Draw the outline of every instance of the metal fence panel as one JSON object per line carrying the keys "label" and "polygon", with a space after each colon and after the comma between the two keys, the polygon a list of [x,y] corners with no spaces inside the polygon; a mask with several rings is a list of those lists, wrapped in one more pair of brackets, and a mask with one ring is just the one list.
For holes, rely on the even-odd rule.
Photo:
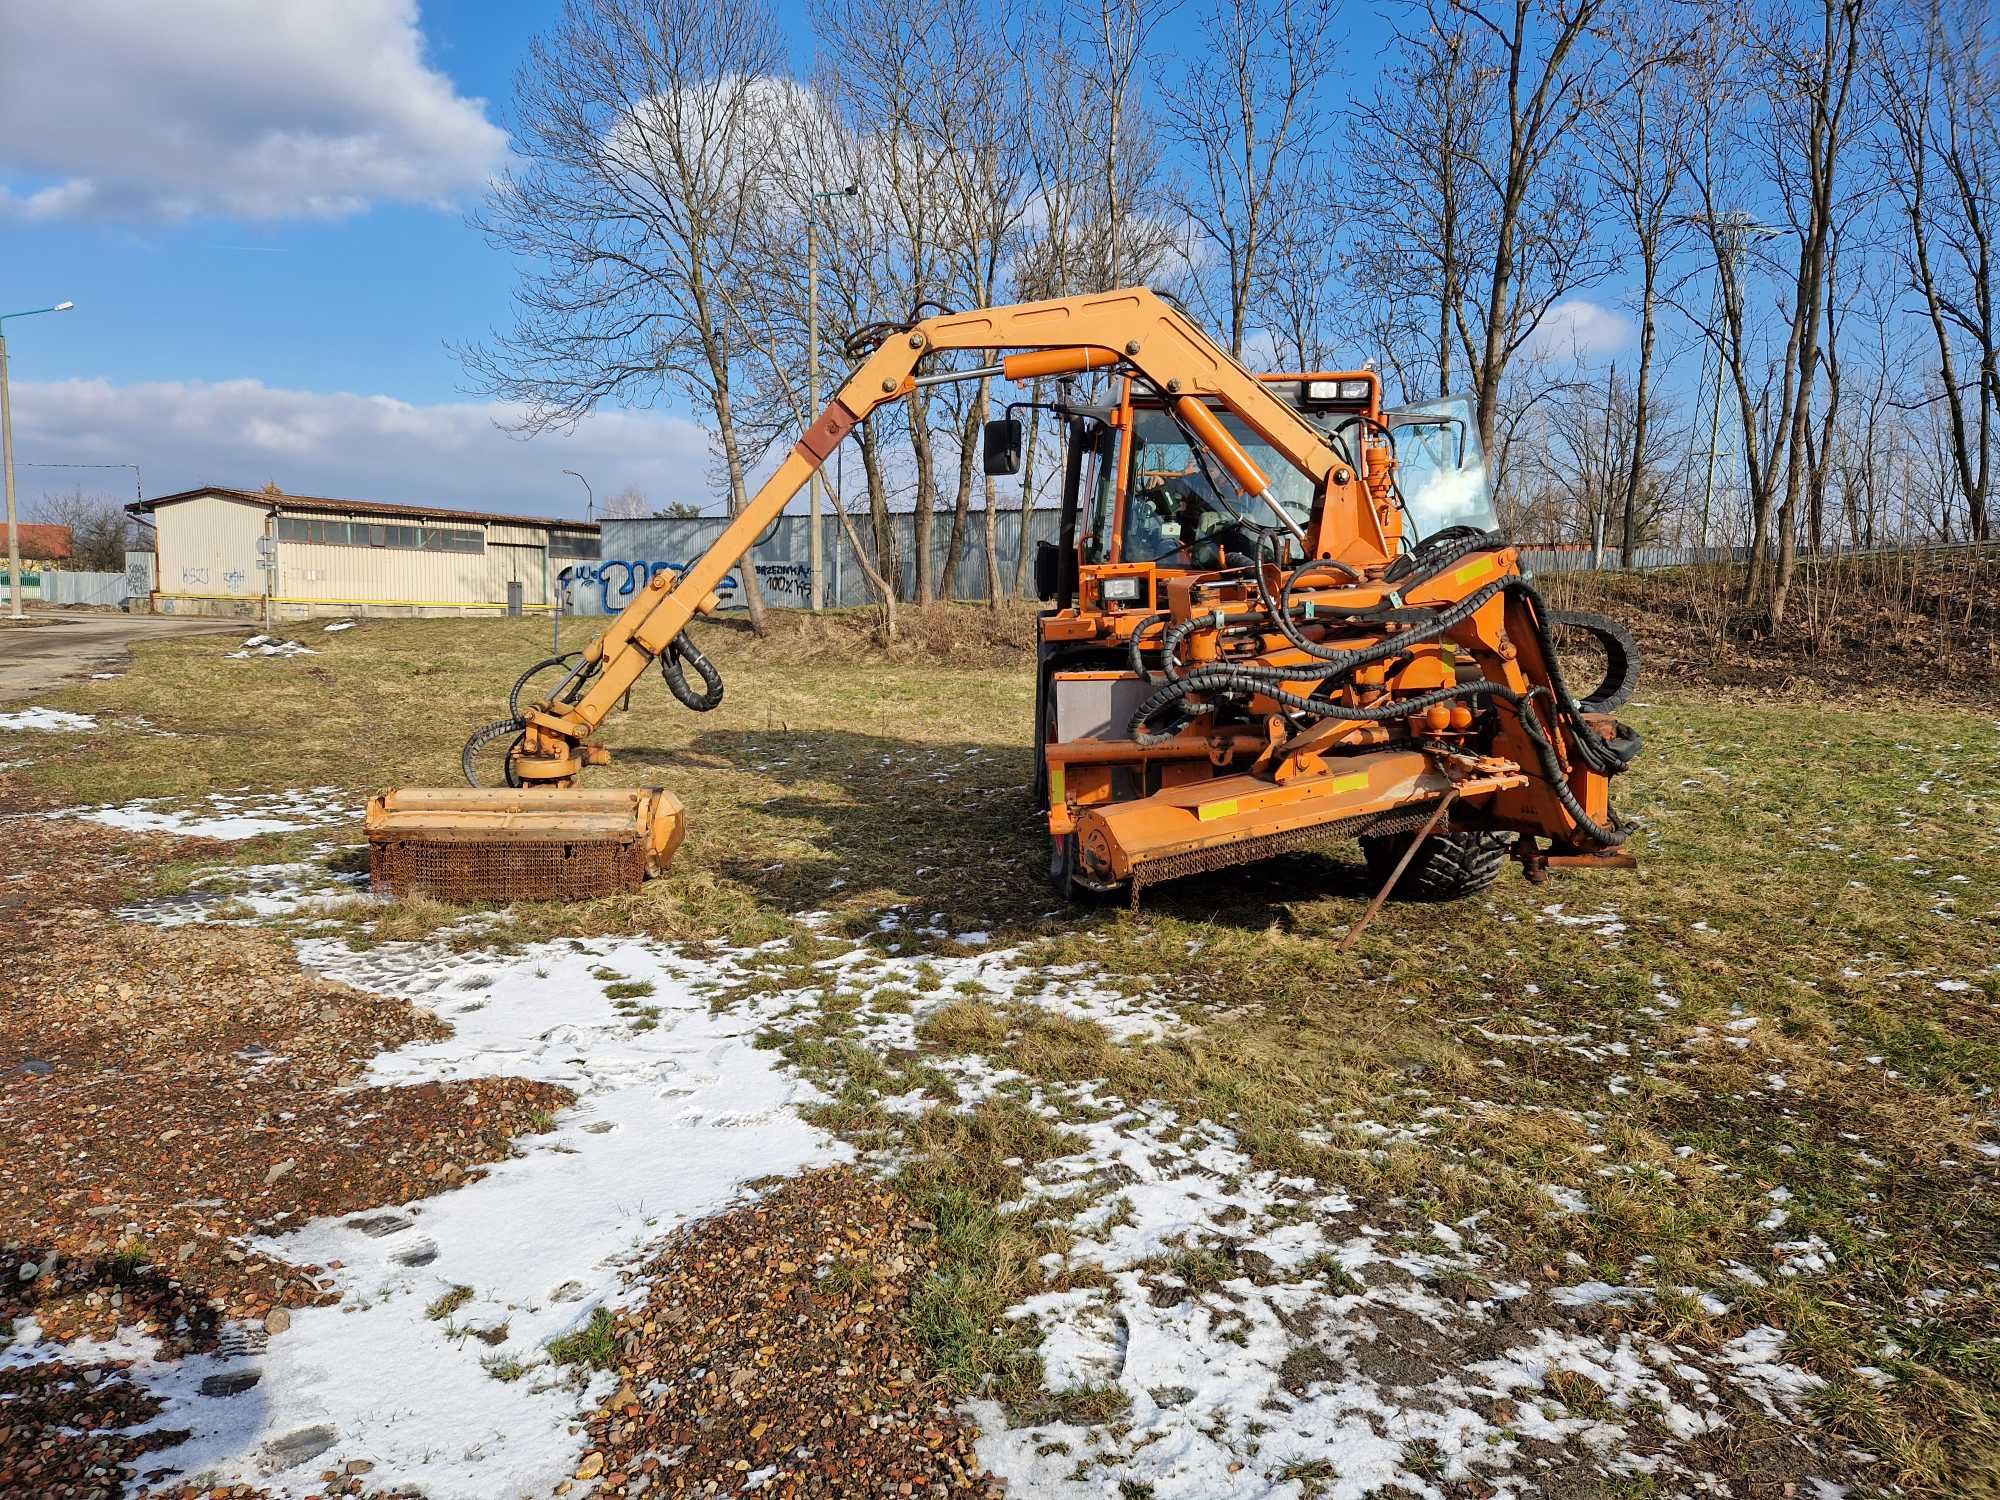
{"label": "metal fence panel", "polygon": [[[127,574],[122,572],[84,572],[49,569],[31,571],[23,567],[23,599],[55,606],[119,606],[133,591],[127,587]],[[8,585],[4,559],[0,557],[0,593],[4,593]]]}
{"label": "metal fence panel", "polygon": [[[657,517],[603,522],[602,560],[565,569],[563,611],[574,614],[616,613],[659,572],[680,570],[699,558],[725,529],[723,518],[674,519]],[[809,517],[787,514],[779,519],[751,551],[766,603],[783,607],[803,607],[809,602]],[[823,517],[827,604],[852,607],[873,602],[873,593],[837,518]],[[1595,556],[1589,546],[1529,547],[1520,550],[1521,567],[1532,574],[1623,570],[1618,551],[1610,547]],[[984,515],[976,510],[968,518],[968,534],[947,595],[957,600],[986,599]],[[1742,563],[1750,550],[1743,546],[1648,546],[1635,551],[1635,571],[1711,563]],[[1021,512],[1016,508],[995,511],[995,541],[1001,594],[1011,597],[1019,548]],[[914,596],[914,516],[907,512],[891,515],[902,566],[899,596],[906,603]],[[1039,509],[1029,513],[1029,544],[1057,540],[1059,512]],[[949,547],[952,515],[935,515],[931,543],[934,573],[942,570]],[[728,575],[721,590],[724,608],[743,608],[739,566]],[[854,528],[866,547],[874,544],[868,517],[857,516]],[[1879,551],[1938,550],[1934,543],[1872,549]],[[1024,571],[1022,595],[1032,594],[1032,574]]]}

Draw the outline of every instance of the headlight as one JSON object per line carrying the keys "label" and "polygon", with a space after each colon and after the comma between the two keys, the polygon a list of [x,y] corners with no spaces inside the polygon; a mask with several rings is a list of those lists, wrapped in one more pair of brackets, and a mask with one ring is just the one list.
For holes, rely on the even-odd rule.
{"label": "headlight", "polygon": [[1106,602],[1127,603],[1137,603],[1141,597],[1143,580],[1137,575],[1103,580],[1100,593]]}
{"label": "headlight", "polygon": [[1308,382],[1306,388],[1306,400],[1327,402],[1344,401],[1364,401],[1368,398],[1370,383],[1364,378],[1337,380],[1317,380]]}

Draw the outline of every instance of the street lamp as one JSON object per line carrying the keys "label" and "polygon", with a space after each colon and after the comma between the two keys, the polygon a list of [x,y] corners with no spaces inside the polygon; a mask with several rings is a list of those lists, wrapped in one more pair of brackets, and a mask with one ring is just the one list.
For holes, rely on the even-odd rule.
{"label": "street lamp", "polygon": [[69,310],[75,305],[69,299],[55,305],[0,315],[0,452],[4,452],[6,529],[8,538],[9,582],[12,619],[23,619],[23,584],[19,544],[11,418],[11,405],[4,323],[8,319]]}
{"label": "street lamp", "polygon": [[[809,277],[808,422],[816,421],[819,414],[817,221],[817,207],[821,200],[858,196],[859,183],[851,183],[845,188],[811,193],[806,212],[807,254]],[[811,474],[809,498],[809,606],[814,613],[823,607],[822,558],[822,480],[817,464]]]}
{"label": "street lamp", "polygon": [[586,479],[579,472],[569,469],[560,471],[565,475],[576,478],[585,488],[587,497],[586,506],[586,521],[594,520],[594,492]]}

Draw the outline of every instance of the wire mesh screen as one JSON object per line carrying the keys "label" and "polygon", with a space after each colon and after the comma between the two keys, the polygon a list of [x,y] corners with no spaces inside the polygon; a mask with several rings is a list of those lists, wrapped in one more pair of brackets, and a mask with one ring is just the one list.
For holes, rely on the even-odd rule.
{"label": "wire mesh screen", "polygon": [[450,842],[411,837],[371,840],[371,875],[375,890],[400,896],[423,895],[446,902],[585,899],[639,888],[645,874],[646,846],[641,838],[507,843]]}

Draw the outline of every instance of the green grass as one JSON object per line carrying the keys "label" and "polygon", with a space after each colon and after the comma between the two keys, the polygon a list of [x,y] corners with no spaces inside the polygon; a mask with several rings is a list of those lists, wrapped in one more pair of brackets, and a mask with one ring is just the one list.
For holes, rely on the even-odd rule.
{"label": "green grass", "polygon": [[608,1310],[601,1307],[594,1311],[589,1321],[584,1327],[550,1341],[546,1346],[551,1361],[560,1366],[581,1366],[599,1370],[609,1368],[616,1358],[615,1323]]}
{"label": "green grass", "polygon": [[[1026,800],[1032,687],[1025,670],[811,658],[714,626],[701,633],[731,682],[723,708],[693,717],[648,682],[606,736],[620,757],[596,782],[665,784],[689,805],[690,836],[670,875],[635,896],[517,913],[512,937],[636,931],[684,941],[793,939],[757,959],[771,988],[815,985],[831,944],[799,934],[791,914],[828,908],[839,931],[951,954],[950,940],[875,929],[894,907],[946,933],[983,929],[1036,965],[1079,964],[1109,987],[1165,995],[1184,1028],[1162,1042],[1114,1043],[1100,1028],[997,996],[942,993],[935,973],[827,1001],[772,1045],[828,1093],[814,1119],[900,1161],[896,1181],[934,1231],[938,1271],[918,1287],[912,1317],[947,1377],[1028,1411],[1046,1399],[1030,1332],[1001,1314],[1046,1283],[1037,1258],[1065,1242],[1053,1213],[1013,1210],[1032,1164],[1068,1150],[1063,1129],[1004,1093],[973,1110],[892,1116],[879,1101],[913,1090],[952,1097],[936,1068],[954,1056],[984,1057],[1045,1085],[1103,1079],[1106,1092],[1229,1124],[1257,1165],[1338,1186],[1396,1234],[1478,1213],[1507,1250],[1493,1274],[1530,1277],[1574,1251],[1596,1276],[1657,1290],[1630,1318],[1654,1335],[1709,1350],[1761,1319],[1787,1329],[1789,1352],[1829,1383],[1817,1403],[1823,1446],[1880,1452],[1916,1492],[1972,1493],[2000,1461],[2000,1359],[1992,1317],[2000,1209],[1994,1163],[1980,1155],[2000,1074],[2000,759],[1992,711],[1719,698],[1651,684],[1627,712],[1648,743],[1616,802],[1643,823],[1632,874],[1564,873],[1535,888],[1510,870],[1490,893],[1449,909],[1392,904],[1349,953],[1334,947],[1368,893],[1341,851],[1286,857],[1206,883],[1148,891],[1142,914],[1059,909],[1042,882],[1043,853]],[[546,644],[532,623],[369,622],[306,659],[221,662],[227,638],[146,645],[129,677],[77,685],[42,700],[116,720],[139,714],[173,735],[33,736],[18,782],[28,793],[79,802],[335,783],[355,796],[391,783],[452,785],[459,737],[495,716],[513,672]],[[1751,1290],[1720,1269],[1729,1260],[1773,1270],[1774,1242],[1811,1236],[1833,1251],[1827,1270]],[[365,909],[377,938],[422,936],[464,913],[429,902]],[[916,1047],[891,1056],[860,1041],[866,1019],[919,1009]],[[246,864],[295,855],[314,835],[253,841],[225,858]],[[1189,1246],[1183,1280],[1227,1276]],[[1330,1262],[1315,1269],[1332,1293],[1360,1285]],[[1590,1212],[1562,1213],[1547,1187],[1579,1193]],[[1782,1230],[1762,1230],[1777,1188],[1788,1194]],[[168,887],[215,863],[192,861],[157,878]],[[1604,911],[1623,931],[1558,920]],[[1865,1364],[1893,1377],[1881,1391],[1854,1373]],[[1727,1315],[1703,1311],[1701,1291],[1725,1294]]]}

